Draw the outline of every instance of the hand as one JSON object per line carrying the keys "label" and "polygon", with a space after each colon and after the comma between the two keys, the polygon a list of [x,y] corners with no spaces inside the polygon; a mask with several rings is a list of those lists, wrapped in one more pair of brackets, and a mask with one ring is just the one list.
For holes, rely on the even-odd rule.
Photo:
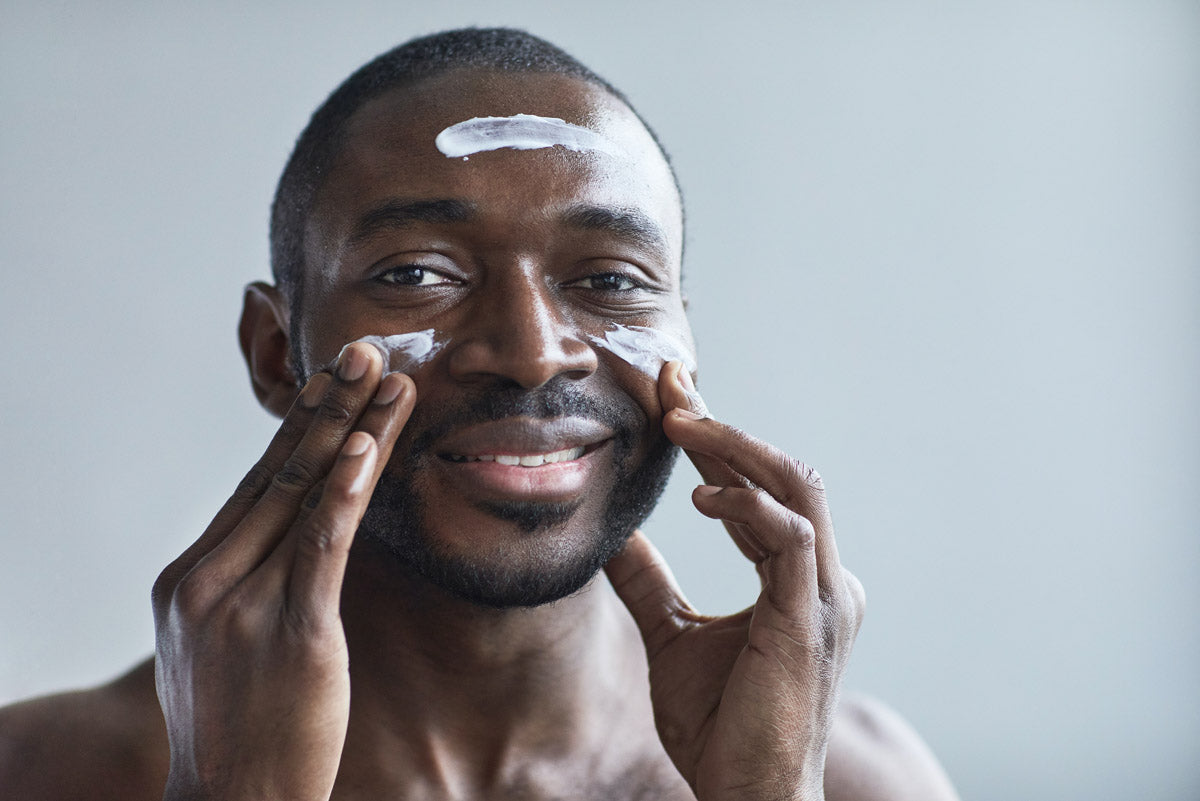
{"label": "hand", "polygon": [[306,384],[261,460],[252,469],[200,538],[158,576],[153,594],[156,629],[156,683],[167,726],[171,756],[166,798],[240,799],[244,798],[329,799],[340,760],[349,714],[348,654],[339,612],[340,591],[350,544],[393,444],[412,409],[416,390],[407,375],[382,376],[382,360],[376,348],[360,344],[345,348],[334,375],[319,372]]}
{"label": "hand", "polygon": [[636,620],[647,649],[655,721],[666,752],[701,801],[724,799],[822,799],[826,744],[842,677],[866,604],[860,582],[840,565],[823,486],[816,472],[761,441],[708,417],[683,366],[673,362],[664,367],[659,385],[667,436],[686,451],[708,485],[696,488],[692,500],[701,514],[721,520],[742,553],[755,564],[761,580],[761,593],[754,606],[730,617],[711,617],[700,614],[685,600],[664,560],[641,532],[636,532],[624,551],[605,566],[613,586]]}

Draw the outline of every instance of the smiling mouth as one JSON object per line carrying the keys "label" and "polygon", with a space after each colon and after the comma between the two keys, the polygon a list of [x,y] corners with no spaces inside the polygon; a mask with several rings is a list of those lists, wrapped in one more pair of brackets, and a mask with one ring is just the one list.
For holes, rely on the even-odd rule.
{"label": "smiling mouth", "polygon": [[547,453],[519,455],[513,454],[489,454],[469,455],[449,454],[442,457],[454,463],[479,462],[495,462],[501,465],[527,467],[539,467],[544,465],[570,461],[580,458],[588,448],[584,446],[577,446]]}

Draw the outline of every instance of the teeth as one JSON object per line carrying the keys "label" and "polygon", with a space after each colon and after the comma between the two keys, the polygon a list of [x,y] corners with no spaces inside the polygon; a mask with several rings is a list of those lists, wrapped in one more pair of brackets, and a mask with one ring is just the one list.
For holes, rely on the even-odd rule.
{"label": "teeth", "polygon": [[494,461],[499,464],[511,466],[535,467],[555,463],[574,460],[582,456],[584,449],[583,445],[549,453],[543,454],[521,456],[504,454],[486,454],[475,456],[450,455],[450,460],[456,462],[487,461]]}

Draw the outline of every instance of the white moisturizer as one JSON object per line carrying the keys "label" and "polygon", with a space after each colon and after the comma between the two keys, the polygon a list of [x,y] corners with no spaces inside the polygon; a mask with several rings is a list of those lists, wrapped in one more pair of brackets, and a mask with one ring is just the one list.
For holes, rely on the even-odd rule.
{"label": "white moisturizer", "polygon": [[588,337],[594,345],[611,352],[656,381],[665,363],[674,360],[681,361],[688,372],[694,372],[696,368],[695,360],[686,344],[675,337],[659,330],[642,326],[625,326],[614,323],[603,337],[595,336]]}
{"label": "white moisturizer", "polygon": [[410,372],[428,361],[444,347],[445,342],[436,340],[434,328],[421,331],[384,336],[374,335],[364,336],[355,341],[372,344],[382,352],[385,366],[385,374],[391,372]]}
{"label": "white moisturizer", "polygon": [[438,134],[435,140],[436,147],[448,158],[465,157],[480,152],[505,148],[528,150],[561,146],[574,151],[597,151],[615,154],[620,151],[612,142],[594,131],[559,119],[525,114],[518,114],[506,117],[477,117],[447,127]]}

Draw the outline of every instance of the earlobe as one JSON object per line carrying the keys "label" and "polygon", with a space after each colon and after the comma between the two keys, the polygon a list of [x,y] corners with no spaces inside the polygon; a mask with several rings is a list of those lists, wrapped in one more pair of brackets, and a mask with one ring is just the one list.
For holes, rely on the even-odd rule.
{"label": "earlobe", "polygon": [[290,361],[289,311],[285,297],[279,288],[262,282],[253,282],[245,288],[243,308],[238,330],[240,346],[248,368],[253,389],[260,404],[273,415],[282,418],[291,406],[299,390],[296,375]]}

